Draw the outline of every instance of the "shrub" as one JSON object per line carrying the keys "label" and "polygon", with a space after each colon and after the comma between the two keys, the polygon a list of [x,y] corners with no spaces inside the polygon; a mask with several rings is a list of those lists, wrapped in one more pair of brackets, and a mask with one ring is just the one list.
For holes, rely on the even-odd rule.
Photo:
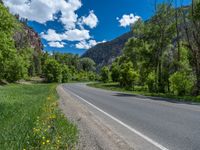
{"label": "shrub", "polygon": [[137,81],[139,76],[137,72],[135,71],[134,71],[132,62],[130,62],[122,64],[121,68],[120,69],[120,77],[119,82],[120,80],[120,85],[127,88],[132,88],[130,89],[134,88],[134,86],[136,82]]}
{"label": "shrub", "polygon": [[107,67],[103,67],[101,70],[101,80],[105,83],[109,82],[110,75],[109,68]]}
{"label": "shrub", "polygon": [[64,65],[62,65],[62,83],[66,83],[70,81],[71,80],[71,76],[70,69],[69,70],[68,66]]}
{"label": "shrub", "polygon": [[113,82],[118,82],[119,81],[120,73],[120,69],[118,65],[119,64],[113,63],[111,67],[111,77]]}
{"label": "shrub", "polygon": [[89,73],[88,71],[88,77],[89,81],[95,81],[97,78],[95,73],[90,71]]}
{"label": "shrub", "polygon": [[9,82],[14,82],[22,78],[27,78],[28,74],[26,73],[28,73],[28,69],[26,61],[24,61],[24,59],[20,56],[16,57],[18,58],[15,57],[14,56],[12,61],[8,61],[4,64],[7,65],[6,69],[4,70],[5,76],[4,78]]}
{"label": "shrub", "polygon": [[44,75],[48,83],[49,82],[59,82],[59,84],[62,80],[62,68],[60,64],[55,60],[51,58],[50,58],[46,60],[44,67]]}
{"label": "shrub", "polygon": [[146,82],[146,83],[148,87],[149,92],[156,92],[156,82],[155,84],[156,78],[155,73],[151,72],[148,76]]}
{"label": "shrub", "polygon": [[187,73],[179,71],[180,72],[176,72],[170,76],[169,80],[170,82],[170,90],[173,94],[178,95],[182,96],[181,95],[189,94],[191,91],[194,84],[193,85],[194,81],[193,78],[191,76],[187,75]]}

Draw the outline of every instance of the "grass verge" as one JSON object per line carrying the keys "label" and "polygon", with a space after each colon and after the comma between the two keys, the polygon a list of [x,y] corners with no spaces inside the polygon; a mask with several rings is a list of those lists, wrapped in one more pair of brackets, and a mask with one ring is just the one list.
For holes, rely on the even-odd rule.
{"label": "grass verge", "polygon": [[56,84],[44,84],[22,85],[18,85],[9,85],[0,87],[0,149],[12,150],[13,149],[74,149],[77,141],[77,130],[76,126],[68,121],[60,111],[58,107],[58,96],[56,92]]}
{"label": "grass verge", "polygon": [[87,84],[88,86],[98,88],[109,90],[122,92],[130,94],[142,95],[147,96],[158,97],[174,99],[178,101],[185,102],[198,102],[199,104],[200,100],[200,96],[195,97],[193,96],[176,96],[171,94],[157,93],[150,93],[146,91],[142,91],[141,88],[137,87],[135,87],[135,91],[131,91],[126,89],[127,88],[123,88],[119,86],[119,83],[90,83],[92,84]]}

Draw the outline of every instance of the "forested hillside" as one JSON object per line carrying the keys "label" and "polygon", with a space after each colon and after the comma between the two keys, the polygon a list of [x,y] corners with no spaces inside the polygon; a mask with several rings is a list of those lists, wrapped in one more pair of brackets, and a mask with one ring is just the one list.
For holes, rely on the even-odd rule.
{"label": "forested hillside", "polygon": [[102,66],[110,64],[114,61],[116,57],[121,55],[122,54],[122,50],[125,44],[128,40],[129,38],[133,36],[133,33],[131,32],[129,32],[111,41],[103,43],[98,44],[90,49],[86,51],[86,53],[81,56],[84,57],[88,57],[94,60],[97,65],[97,67],[99,70]]}

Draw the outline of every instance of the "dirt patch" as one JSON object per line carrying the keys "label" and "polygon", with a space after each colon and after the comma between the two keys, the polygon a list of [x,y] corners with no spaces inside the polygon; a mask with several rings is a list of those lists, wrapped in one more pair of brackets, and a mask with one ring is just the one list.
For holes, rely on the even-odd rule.
{"label": "dirt patch", "polygon": [[57,87],[57,91],[60,97],[60,107],[68,119],[69,119],[76,124],[77,124],[79,131],[79,141],[77,145],[77,149],[84,150],[131,150],[131,149],[127,143],[113,131],[108,127],[105,124],[100,118],[96,116],[83,105],[85,104],[80,103],[78,100],[73,97],[63,89],[62,85],[61,85]]}

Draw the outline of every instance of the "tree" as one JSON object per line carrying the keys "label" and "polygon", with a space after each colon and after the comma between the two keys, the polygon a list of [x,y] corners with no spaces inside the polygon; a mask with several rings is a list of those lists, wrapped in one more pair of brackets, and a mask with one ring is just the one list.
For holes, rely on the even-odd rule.
{"label": "tree", "polygon": [[109,82],[110,76],[109,68],[106,66],[102,68],[101,71],[101,80],[105,83]]}
{"label": "tree", "polygon": [[49,82],[57,82],[61,83],[62,81],[62,67],[55,59],[51,58],[47,59],[44,65],[44,75],[48,83]]}
{"label": "tree", "polygon": [[0,22],[0,80],[2,79],[6,79],[7,81],[12,82],[16,81],[24,77],[27,73],[28,63],[26,58],[22,53],[18,53],[14,43],[13,36],[13,34],[17,26],[16,20],[1,3],[0,6],[0,15],[1,13]]}
{"label": "tree", "polygon": [[196,1],[192,0],[192,4],[190,8],[190,12],[189,13],[185,13],[184,10],[182,11],[184,23],[184,28],[186,36],[187,44],[188,42],[188,47],[190,51],[192,57],[192,61],[191,61],[196,77],[196,83],[194,91],[194,95],[199,95],[200,93],[200,16],[199,18],[200,10],[200,1],[198,0]]}
{"label": "tree", "polygon": [[163,77],[163,62],[162,58],[163,54],[171,43],[172,43],[172,41],[176,35],[176,26],[175,22],[174,13],[175,13],[174,8],[172,8],[171,4],[161,4],[157,6],[155,16],[151,19],[150,26],[150,30],[152,35],[150,35],[151,39],[150,42],[152,43],[152,47],[154,51],[155,64],[155,68],[157,75],[157,86],[158,92],[165,92],[165,81]]}
{"label": "tree", "polygon": [[82,58],[81,60],[80,58],[80,62],[81,68],[85,71],[94,71],[95,69],[95,63],[92,59],[88,58]]}

